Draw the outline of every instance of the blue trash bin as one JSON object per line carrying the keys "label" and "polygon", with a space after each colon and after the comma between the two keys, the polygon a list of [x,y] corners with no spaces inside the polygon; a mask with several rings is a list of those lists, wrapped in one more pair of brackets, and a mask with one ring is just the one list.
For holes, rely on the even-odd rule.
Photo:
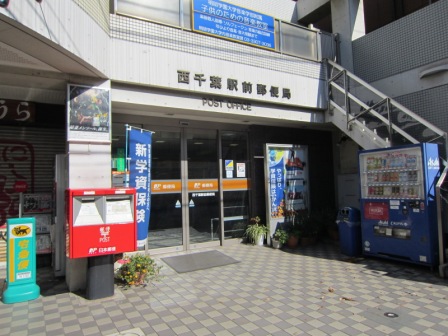
{"label": "blue trash bin", "polygon": [[345,255],[355,257],[361,255],[362,251],[361,225],[360,218],[360,212],[358,209],[351,207],[344,207],[339,210],[336,222],[338,224],[340,240],[340,245],[341,253]]}

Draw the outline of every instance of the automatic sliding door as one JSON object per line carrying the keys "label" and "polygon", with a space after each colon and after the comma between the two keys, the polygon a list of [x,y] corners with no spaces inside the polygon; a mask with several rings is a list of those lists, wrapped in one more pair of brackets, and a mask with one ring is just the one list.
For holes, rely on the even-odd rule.
{"label": "automatic sliding door", "polygon": [[180,131],[176,132],[172,131],[157,131],[153,134],[152,149],[152,155],[151,212],[149,228],[148,241],[149,249],[176,247],[182,249],[184,235],[182,225],[182,206],[181,159],[181,136]]}
{"label": "automatic sliding door", "polygon": [[218,159],[217,132],[206,130],[195,130],[185,129],[186,142],[188,185],[188,217],[189,223],[188,228],[189,240],[189,244],[188,248],[194,248],[198,243],[219,242],[220,240],[219,227],[220,219],[218,178],[219,174]]}

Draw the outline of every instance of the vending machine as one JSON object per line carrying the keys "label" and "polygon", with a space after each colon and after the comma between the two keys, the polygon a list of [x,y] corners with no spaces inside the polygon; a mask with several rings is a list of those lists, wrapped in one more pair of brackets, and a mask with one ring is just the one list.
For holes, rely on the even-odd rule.
{"label": "vending machine", "polygon": [[404,146],[378,150],[359,151],[359,166],[361,193],[361,222],[363,254],[420,264],[430,266],[434,266],[438,259],[437,218],[435,192],[435,187],[439,173],[439,158],[437,144],[422,143],[422,144]]}
{"label": "vending machine", "polygon": [[294,215],[302,211],[309,211],[308,164],[307,146],[287,144],[266,144],[265,149],[265,175],[267,178],[266,188],[267,200],[267,221],[270,231],[270,235],[274,234],[277,227],[282,227],[288,223]]}

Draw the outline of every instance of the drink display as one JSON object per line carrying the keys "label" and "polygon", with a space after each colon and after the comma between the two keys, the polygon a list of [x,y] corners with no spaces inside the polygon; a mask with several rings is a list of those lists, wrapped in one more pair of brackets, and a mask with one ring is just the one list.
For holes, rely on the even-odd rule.
{"label": "drink display", "polygon": [[438,149],[436,144],[420,144],[386,149],[363,151],[359,152],[359,168],[361,192],[361,218],[363,245],[363,254],[372,255],[427,265],[431,265],[437,261],[437,240],[436,236],[437,228],[435,198],[430,196],[435,194],[434,186],[439,173]]}
{"label": "drink display", "polygon": [[418,175],[421,168],[418,164],[422,159],[412,151],[409,153],[404,152],[402,153],[391,153],[371,154],[365,158],[365,169],[362,170],[365,175],[362,179],[366,180],[365,185],[367,189],[366,198],[404,198],[417,199],[421,197],[422,189],[422,177]]}

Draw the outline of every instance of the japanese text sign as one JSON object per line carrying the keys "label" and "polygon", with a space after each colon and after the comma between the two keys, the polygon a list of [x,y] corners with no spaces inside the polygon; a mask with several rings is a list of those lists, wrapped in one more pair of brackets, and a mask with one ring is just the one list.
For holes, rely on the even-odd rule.
{"label": "japanese text sign", "polygon": [[136,189],[136,211],[137,233],[137,248],[141,248],[145,246],[148,234],[151,203],[151,163],[152,141],[152,133],[149,131],[131,128],[129,131],[129,155],[130,159],[129,182],[129,186]]}
{"label": "japanese text sign", "polygon": [[36,299],[40,293],[40,289],[36,283],[36,243],[35,218],[13,218],[7,220],[7,239],[8,243],[7,254],[7,281],[8,287],[3,296],[4,303],[13,303]]}
{"label": "japanese text sign", "polygon": [[274,17],[266,15],[243,8],[232,4],[217,0],[194,0],[193,7],[193,15],[194,23],[193,30],[212,35],[269,49],[275,49],[275,38]]}

